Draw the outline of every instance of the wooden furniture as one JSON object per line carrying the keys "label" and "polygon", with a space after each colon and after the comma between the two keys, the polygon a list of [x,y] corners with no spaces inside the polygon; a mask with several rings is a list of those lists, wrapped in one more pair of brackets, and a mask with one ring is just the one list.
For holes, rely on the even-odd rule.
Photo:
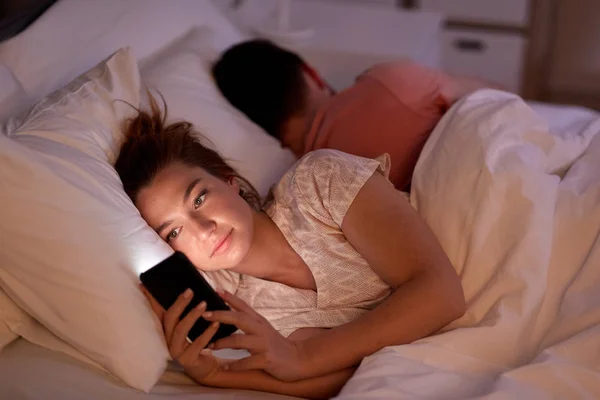
{"label": "wooden furniture", "polygon": [[442,12],[446,18],[446,26],[443,36],[443,49],[442,64],[447,71],[451,73],[481,77],[497,83],[528,98],[540,98],[541,84],[545,79],[539,68],[547,57],[548,43],[545,43],[551,17],[548,7],[553,0],[400,0],[396,3],[402,8],[409,9]]}
{"label": "wooden furniture", "polygon": [[[414,42],[410,51],[403,51],[406,56],[452,73],[480,77],[497,83],[529,100],[583,105],[600,109],[600,27],[597,23],[597,17],[600,13],[600,0],[347,0],[292,0],[296,3],[318,3],[322,6],[333,5],[340,12],[327,18],[317,15],[314,26],[326,28],[327,32],[318,33],[304,51],[320,53],[311,55],[322,68],[331,69],[329,76],[340,76],[339,86],[345,85],[352,79],[352,75],[370,62],[384,61],[388,55],[403,53],[393,49],[395,42],[402,41],[407,50],[406,38]],[[414,29],[422,22],[410,23],[411,15],[416,22],[425,15],[440,15],[444,20],[437,39],[423,40],[421,32],[433,32],[432,22],[422,30]],[[393,27],[393,17],[375,18],[362,17],[360,12],[352,12],[347,17],[345,9],[358,6],[397,16],[399,27]],[[335,43],[324,50],[323,40],[335,30]],[[262,12],[270,0],[258,0]],[[312,15],[303,15],[304,23],[311,25]],[[372,49],[387,48],[382,54],[373,54]],[[253,0],[238,0],[249,3]]]}
{"label": "wooden furniture", "polygon": [[[455,74],[479,77],[498,83],[508,90],[518,93],[528,99],[547,100],[551,58],[554,43],[558,0],[365,0],[321,0],[348,3],[368,3],[382,7],[394,7],[398,10],[407,11],[436,12],[442,14],[445,20],[445,28],[442,34],[441,67],[447,71]],[[593,2],[598,0],[586,0]]]}
{"label": "wooden furniture", "polygon": [[305,0],[294,0],[292,8],[292,19],[298,26],[310,26],[314,32],[314,37],[307,42],[289,46],[317,69],[335,89],[340,90],[354,83],[356,76],[373,65],[378,63],[406,58],[437,69],[441,68],[441,40],[443,29],[443,17],[436,13],[420,12],[416,13],[398,12],[392,7],[390,11],[385,7],[381,7],[373,0],[361,3]]}
{"label": "wooden furniture", "polygon": [[552,0],[554,4],[551,41],[544,70],[545,81],[542,86],[544,100],[553,102],[579,104],[600,110],[600,26],[597,21],[600,14],[600,0]]}
{"label": "wooden furniture", "polygon": [[600,109],[600,30],[597,23],[600,7],[599,0],[427,0],[397,0],[397,6],[406,9],[441,11],[446,17],[443,47],[442,65],[450,72],[477,76],[495,81],[520,94],[526,99],[567,104],[575,104]]}
{"label": "wooden furniture", "polygon": [[[438,69],[442,68],[441,59],[441,39],[444,28],[442,15],[438,13],[422,12],[405,12],[397,8],[394,0],[291,0],[290,5],[290,29],[310,29],[313,33],[308,39],[291,42],[281,42],[277,36],[267,37],[275,42],[298,53],[304,59],[319,71],[334,89],[340,90],[353,84],[357,75],[373,65],[378,63],[405,58]],[[261,34],[261,27],[272,23],[273,13],[278,3],[272,0],[244,0],[231,15],[240,25],[245,27],[251,35]]]}

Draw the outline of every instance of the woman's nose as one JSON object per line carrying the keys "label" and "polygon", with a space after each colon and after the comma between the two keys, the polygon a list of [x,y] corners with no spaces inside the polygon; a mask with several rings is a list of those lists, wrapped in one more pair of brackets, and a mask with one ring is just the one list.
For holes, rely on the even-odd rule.
{"label": "woman's nose", "polygon": [[194,225],[195,234],[199,239],[204,240],[208,239],[212,234],[215,230],[216,224],[213,220],[206,218],[198,217],[194,219],[193,227]]}

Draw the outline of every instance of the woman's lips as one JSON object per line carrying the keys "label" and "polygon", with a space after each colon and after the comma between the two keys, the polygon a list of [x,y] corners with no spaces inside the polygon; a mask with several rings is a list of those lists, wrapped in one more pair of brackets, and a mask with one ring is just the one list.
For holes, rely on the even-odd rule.
{"label": "woman's lips", "polygon": [[215,256],[221,255],[227,251],[231,244],[232,240],[232,236],[233,228],[225,237],[220,240],[220,241],[214,249],[211,255],[211,258]]}

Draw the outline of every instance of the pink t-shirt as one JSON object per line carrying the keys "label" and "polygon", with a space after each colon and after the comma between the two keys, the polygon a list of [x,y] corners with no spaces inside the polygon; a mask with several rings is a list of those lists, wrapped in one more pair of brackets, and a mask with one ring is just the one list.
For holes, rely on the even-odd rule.
{"label": "pink t-shirt", "polygon": [[318,110],[305,142],[305,153],[316,149],[329,148],[372,159],[387,152],[391,157],[390,179],[398,189],[406,189],[411,181],[413,171],[423,146],[429,135],[449,105],[442,95],[442,88],[450,78],[441,72],[406,61],[377,65],[360,75],[353,86],[332,97]]}

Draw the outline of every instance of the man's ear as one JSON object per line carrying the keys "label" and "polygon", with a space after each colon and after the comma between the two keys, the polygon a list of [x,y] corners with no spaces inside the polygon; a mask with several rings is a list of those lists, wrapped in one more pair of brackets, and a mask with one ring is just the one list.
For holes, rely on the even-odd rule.
{"label": "man's ear", "polygon": [[317,70],[308,64],[303,62],[302,67],[303,73],[309,77],[316,84],[318,88],[322,90],[327,90],[331,94],[335,94],[335,91],[325,80],[317,71]]}
{"label": "man's ear", "polygon": [[302,69],[305,74],[320,88],[318,89],[323,89],[327,86],[326,85],[324,81],[316,70],[316,69],[306,63],[302,63]]}

